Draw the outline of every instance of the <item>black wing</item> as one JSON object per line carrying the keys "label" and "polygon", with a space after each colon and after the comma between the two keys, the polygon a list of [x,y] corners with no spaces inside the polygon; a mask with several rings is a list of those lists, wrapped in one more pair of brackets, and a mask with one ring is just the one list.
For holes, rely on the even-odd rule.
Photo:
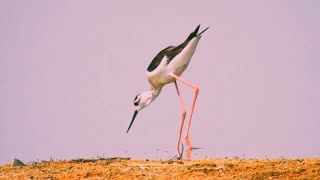
{"label": "black wing", "polygon": [[147,69],[148,72],[150,72],[157,68],[158,66],[161,62],[164,56],[166,56],[170,51],[171,50],[175,47],[172,46],[170,46],[166,48],[159,52],[155,57],[150,64]]}

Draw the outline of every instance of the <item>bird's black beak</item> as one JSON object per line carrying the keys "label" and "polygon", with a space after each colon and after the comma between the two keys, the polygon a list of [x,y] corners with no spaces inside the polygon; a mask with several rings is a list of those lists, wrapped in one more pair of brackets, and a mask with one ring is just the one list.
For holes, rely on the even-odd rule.
{"label": "bird's black beak", "polygon": [[138,110],[135,110],[133,116],[133,117],[128,128],[126,133],[128,133],[134,121],[136,116],[137,116],[138,112]]}

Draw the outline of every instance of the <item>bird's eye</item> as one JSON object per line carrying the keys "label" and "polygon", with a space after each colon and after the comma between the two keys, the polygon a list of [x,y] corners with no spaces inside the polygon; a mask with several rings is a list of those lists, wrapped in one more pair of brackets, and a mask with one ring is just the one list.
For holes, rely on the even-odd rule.
{"label": "bird's eye", "polygon": [[134,99],[135,102],[136,100],[140,94],[136,95],[136,97]]}
{"label": "bird's eye", "polygon": [[134,106],[138,106],[139,104],[140,99],[138,99],[138,98],[140,94],[138,94],[134,99]]}

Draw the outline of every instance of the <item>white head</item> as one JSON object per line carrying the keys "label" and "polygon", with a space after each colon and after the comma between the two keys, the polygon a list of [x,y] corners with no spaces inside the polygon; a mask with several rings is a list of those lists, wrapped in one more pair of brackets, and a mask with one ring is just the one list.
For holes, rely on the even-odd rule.
{"label": "white head", "polygon": [[146,107],[150,105],[153,101],[160,93],[161,89],[155,90],[156,89],[151,89],[153,90],[146,91],[139,94],[134,98],[133,103],[135,107],[135,111],[134,112],[133,117],[127,130],[127,134],[128,133],[135,119],[135,118],[139,111]]}

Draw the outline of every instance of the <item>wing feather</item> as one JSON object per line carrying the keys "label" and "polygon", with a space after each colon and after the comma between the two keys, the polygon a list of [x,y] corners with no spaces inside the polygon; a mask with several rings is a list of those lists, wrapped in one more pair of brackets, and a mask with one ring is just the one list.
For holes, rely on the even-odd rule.
{"label": "wing feather", "polygon": [[[158,53],[151,62],[147,69],[150,72],[156,69],[159,65],[164,57],[165,56],[169,57],[168,58],[167,63],[168,64],[184,49],[193,38],[198,36],[198,33],[200,26],[199,24],[196,28],[188,37],[183,43],[175,47],[176,46],[169,46]],[[199,34],[200,35],[208,29],[210,27],[208,27]]]}

